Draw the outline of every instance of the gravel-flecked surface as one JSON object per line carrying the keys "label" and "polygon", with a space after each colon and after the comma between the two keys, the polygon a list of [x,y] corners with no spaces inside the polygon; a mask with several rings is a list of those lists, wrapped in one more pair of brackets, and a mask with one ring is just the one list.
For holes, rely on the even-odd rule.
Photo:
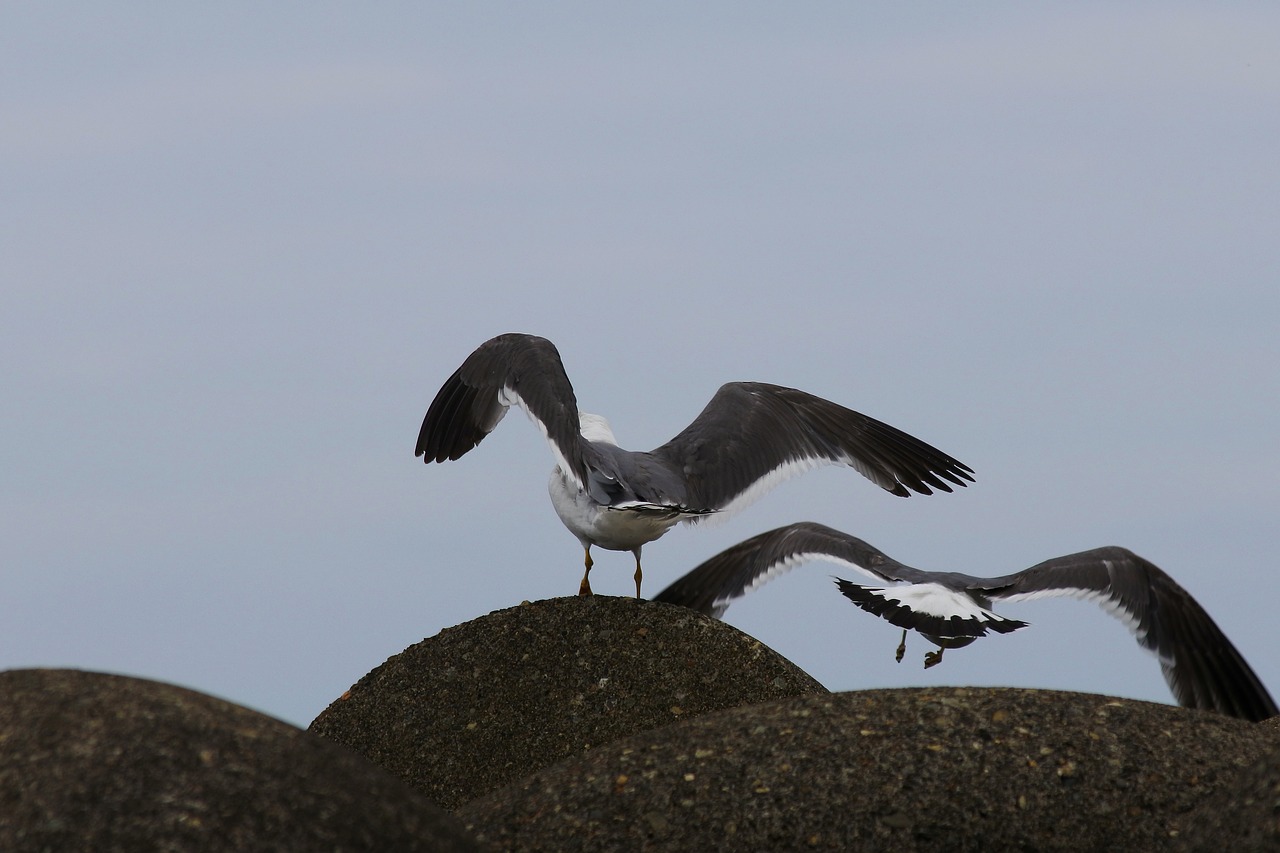
{"label": "gravel-flecked surface", "polygon": [[449,809],[555,762],[631,734],[719,709],[791,696],[828,692],[788,660],[736,629],[683,608],[622,597],[592,596],[551,599],[499,611],[444,631],[405,650],[365,676],[312,723],[309,730],[346,745],[391,770]]}
{"label": "gravel-flecked surface", "polygon": [[[1174,849],[1189,851],[1280,851],[1280,739],[1274,739],[1268,750],[1226,785],[1209,795],[1199,804],[1188,822],[1189,826]],[[1280,718],[1273,718],[1263,724],[1280,722]]]}
{"label": "gravel-flecked surface", "polygon": [[400,780],[349,751],[265,715],[183,688],[140,679],[71,670],[17,670],[0,673],[0,850],[9,851],[295,851],[467,851],[481,849],[454,819]]}
{"label": "gravel-flecked surface", "polygon": [[[1243,770],[1276,741],[1270,728],[1211,713],[1085,694],[1012,689],[946,688],[872,691],[797,698],[722,711],[622,739],[551,767],[465,805],[458,812],[478,837],[510,850],[911,850],[950,851],[1163,849],[1191,829],[1195,807],[1215,797],[1229,798]],[[1231,825],[1223,825],[1214,846],[1234,850]]]}

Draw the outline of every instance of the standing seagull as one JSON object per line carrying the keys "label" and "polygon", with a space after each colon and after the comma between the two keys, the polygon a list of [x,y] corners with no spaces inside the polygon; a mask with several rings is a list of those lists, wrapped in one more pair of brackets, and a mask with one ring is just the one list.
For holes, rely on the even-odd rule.
{"label": "standing seagull", "polygon": [[1254,672],[1197,601],[1160,568],[1125,548],[1109,546],[1051,559],[1020,572],[989,579],[955,572],[930,572],[903,565],[864,541],[819,523],[801,522],[771,530],[740,543],[707,560],[658,594],[655,600],[686,606],[719,619],[731,602],[803,562],[818,558],[847,566],[898,585],[883,587],[860,586],[841,579],[836,581],[841,592],[861,608],[905,629],[896,659],[902,660],[907,629],[916,630],[940,648],[926,655],[926,668],[940,662],[943,649],[965,646],[990,632],[1005,633],[1025,627],[1027,623],[1002,617],[990,610],[993,600],[1012,601],[1065,595],[1095,602],[1130,628],[1140,646],[1158,656],[1165,681],[1182,706],[1211,710],[1255,721],[1277,715],[1280,711]]}
{"label": "standing seagull", "polygon": [[723,384],[701,414],[672,440],[648,453],[620,449],[604,417],[578,412],[575,395],[555,346],[544,338],[515,333],[498,336],[481,345],[443,385],[426,413],[415,451],[426,462],[456,460],[480,443],[513,405],[523,408],[548,440],[557,464],[548,485],[555,512],[583,546],[585,570],[578,594],[590,594],[591,545],[634,554],[636,594],[640,598],[642,547],[682,521],[694,522],[714,512],[735,512],[786,478],[822,464],[845,463],[894,495],[931,494],[931,487],[948,492],[973,480],[971,468],[896,428],[805,392],[764,383],[742,382]]}

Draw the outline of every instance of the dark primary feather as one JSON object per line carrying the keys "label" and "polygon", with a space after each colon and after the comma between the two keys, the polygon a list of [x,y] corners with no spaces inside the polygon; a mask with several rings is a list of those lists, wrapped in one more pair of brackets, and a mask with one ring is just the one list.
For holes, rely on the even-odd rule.
{"label": "dark primary feather", "polygon": [[1013,601],[1045,595],[1068,594],[1064,589],[1079,589],[1105,595],[1121,620],[1128,624],[1140,645],[1158,656],[1168,686],[1182,705],[1214,709],[1248,719],[1263,719],[1280,713],[1269,694],[1247,662],[1195,598],[1159,567],[1124,547],[1108,546],[1050,559],[1017,574],[985,580],[980,587],[993,597]]}
{"label": "dark primary feather", "polygon": [[579,431],[579,416],[575,395],[555,346],[545,338],[510,332],[493,338],[475,350],[442,386],[425,414],[415,451],[426,463],[456,460],[479,444],[501,419],[507,410],[498,397],[505,387],[523,399],[530,412],[548,431],[548,439],[554,443],[580,482],[586,482],[587,474]]}
{"label": "dark primary feather", "polygon": [[1023,571],[990,579],[954,572],[930,572],[903,565],[862,540],[821,524],[801,522],[759,534],[710,558],[659,593],[654,600],[682,605],[718,618],[736,598],[801,561],[818,558],[848,563],[884,580],[942,584],[991,601],[1089,594],[1129,625],[1140,645],[1158,655],[1164,677],[1177,701],[1183,706],[1211,710],[1250,720],[1266,719],[1280,712],[1271,696],[1247,662],[1194,597],[1157,566],[1122,547],[1106,547],[1050,559]]}
{"label": "dark primary feather", "polygon": [[721,508],[750,488],[758,479],[786,464],[815,460],[849,463],[890,493],[906,497],[913,491],[931,495],[933,488],[950,492],[953,484],[962,486],[973,480],[971,469],[941,451],[889,425],[829,401],[795,389],[755,382],[734,382],[723,385],[696,419],[671,440],[651,452],[687,476],[692,504]]}
{"label": "dark primary feather", "polygon": [[759,534],[732,546],[707,560],[668,586],[654,599],[681,605],[718,618],[734,600],[746,594],[749,590],[791,567],[788,563],[825,558],[852,564],[884,580],[918,582],[933,580],[937,574],[916,569],[899,562],[863,540],[816,522],[798,522]]}

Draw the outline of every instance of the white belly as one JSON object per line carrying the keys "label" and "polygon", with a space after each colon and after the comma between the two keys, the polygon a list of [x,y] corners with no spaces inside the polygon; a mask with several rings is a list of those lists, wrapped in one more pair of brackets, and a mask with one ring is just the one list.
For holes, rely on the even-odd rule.
{"label": "white belly", "polygon": [[593,545],[610,550],[629,551],[660,537],[686,516],[680,512],[647,504],[616,508],[602,507],[572,485],[556,470],[552,475],[549,485],[549,492],[554,507],[562,522],[579,540],[584,546]]}

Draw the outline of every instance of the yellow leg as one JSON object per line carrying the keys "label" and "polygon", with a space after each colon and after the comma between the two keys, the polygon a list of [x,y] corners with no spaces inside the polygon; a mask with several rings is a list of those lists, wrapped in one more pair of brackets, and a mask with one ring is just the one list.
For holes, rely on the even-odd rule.
{"label": "yellow leg", "polygon": [[585,568],[579,591],[579,596],[587,596],[593,594],[589,583],[589,573],[593,565],[593,561],[590,554],[588,545],[585,551],[585,558],[584,562]]}
{"label": "yellow leg", "polygon": [[895,655],[895,660],[900,663],[905,654],[906,648],[906,642],[907,630],[903,629],[901,641],[896,650]]}
{"label": "yellow leg", "polygon": [[935,652],[926,653],[925,658],[924,668],[928,669],[941,663],[943,655],[944,649],[940,648]]}
{"label": "yellow leg", "polygon": [[641,589],[642,573],[640,559],[637,554],[636,561],[636,570],[634,575],[634,579],[636,587],[636,598],[641,599]]}

